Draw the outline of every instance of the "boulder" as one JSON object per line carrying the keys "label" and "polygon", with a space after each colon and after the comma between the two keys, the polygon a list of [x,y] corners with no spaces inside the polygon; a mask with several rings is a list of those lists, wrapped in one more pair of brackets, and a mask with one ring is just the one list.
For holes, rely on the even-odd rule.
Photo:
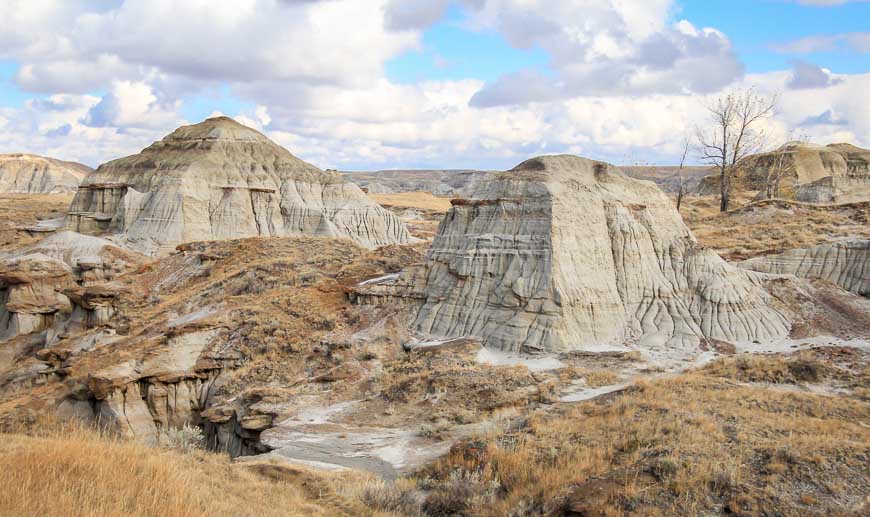
{"label": "boulder", "polygon": [[480,183],[472,199],[457,199],[444,218],[423,263],[392,277],[358,286],[351,296],[360,303],[380,303],[399,300],[415,307],[413,329],[427,337],[477,337],[487,346],[505,350],[558,352],[635,342],[645,346],[694,347],[707,338],[729,341],[766,340],[788,335],[788,320],[770,305],[759,274],[731,266],[714,253],[701,247],[683,222],[669,198],[651,182],[630,179],[613,166],[571,155],[536,157]]}
{"label": "boulder", "polygon": [[216,117],[195,125],[181,127],[136,155],[108,162],[86,177],[71,204],[67,222],[69,229],[88,234],[112,234],[135,249],[151,254],[165,254],[184,242],[264,236],[320,236],[348,238],[368,248],[389,244],[410,242],[411,238],[400,220],[368,198],[355,184],[346,181],[335,171],[323,171],[299,159],[260,133],[225,117]]}
{"label": "boulder", "polygon": [[0,193],[49,193],[53,194],[75,192],[80,182],[93,169],[79,163],[69,162],[28,154],[0,154]]}

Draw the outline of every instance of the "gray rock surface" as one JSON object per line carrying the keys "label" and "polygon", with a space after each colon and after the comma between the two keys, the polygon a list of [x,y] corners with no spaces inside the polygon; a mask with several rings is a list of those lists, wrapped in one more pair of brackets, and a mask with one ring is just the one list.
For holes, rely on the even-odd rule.
{"label": "gray rock surface", "polygon": [[701,247],[683,222],[669,198],[651,182],[632,180],[610,165],[573,156],[536,157],[480,183],[472,199],[455,201],[442,223],[423,264],[404,271],[401,275],[359,286],[353,296],[363,304],[400,300],[417,307],[413,330],[434,337],[476,336],[489,347],[515,351],[562,351],[592,349],[598,346],[636,342],[643,346],[692,347],[709,338],[736,341],[773,339],[788,335],[789,321],[769,305],[769,297],[761,285],[761,275],[729,265],[714,253]]}
{"label": "gray rock surface", "polygon": [[410,170],[396,169],[393,170],[342,172],[343,176],[373,194],[383,194],[409,192],[429,192],[437,196],[466,196],[472,193],[476,184],[487,176],[488,171],[466,170]]}
{"label": "gray rock surface", "polygon": [[62,193],[75,192],[79,184],[92,169],[82,164],[70,162],[29,154],[17,154],[0,154],[0,193]]}
{"label": "gray rock surface", "polygon": [[369,199],[355,184],[345,181],[338,173],[320,170],[296,157],[258,132],[225,117],[217,117],[195,125],[182,127],[138,154],[106,163],[85,178],[70,207],[67,224],[70,229],[89,234],[116,234],[116,238],[132,248],[151,254],[162,254],[185,242],[263,236],[292,236],[305,235],[349,238],[368,248],[411,241],[403,222]]}
{"label": "gray rock surface", "polygon": [[[466,170],[427,170],[423,169],[411,170],[396,169],[392,170],[342,172],[344,176],[372,194],[385,194],[422,191],[438,196],[467,197],[473,194],[479,182],[483,181],[492,171]],[[680,182],[680,168],[676,166],[667,166],[650,165],[621,167],[624,173],[633,178],[653,181],[665,192],[674,193],[678,191]],[[711,171],[710,166],[685,166],[682,171],[685,192],[693,192],[699,181]]]}
{"label": "gray rock surface", "polygon": [[840,177],[830,176],[809,183],[796,186],[794,196],[796,200],[804,202],[828,204],[840,204],[865,202],[870,201],[870,175],[863,177]]}
{"label": "gray rock surface", "polygon": [[810,248],[788,250],[779,254],[756,257],[740,262],[740,266],[750,270],[768,273],[793,275],[804,278],[815,278],[830,281],[850,291],[863,296],[870,296],[870,240],[856,240],[851,241],[823,244]]}

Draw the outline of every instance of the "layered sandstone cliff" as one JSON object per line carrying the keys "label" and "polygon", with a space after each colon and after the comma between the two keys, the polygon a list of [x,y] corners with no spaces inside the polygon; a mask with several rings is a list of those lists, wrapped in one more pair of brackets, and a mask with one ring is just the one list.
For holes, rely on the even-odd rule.
{"label": "layered sandstone cliff", "polygon": [[80,182],[92,169],[79,163],[69,162],[28,154],[0,154],[0,193],[60,193],[75,192]]}
{"label": "layered sandstone cliff", "polygon": [[829,281],[838,285],[847,290],[863,296],[870,296],[870,240],[855,240],[819,245],[811,248],[787,250],[783,253],[752,258],[741,262],[739,266],[756,271],[778,274],[789,274],[804,278],[815,278]]}
{"label": "layered sandstone cliff", "polygon": [[358,301],[372,303],[400,299],[415,306],[414,330],[436,337],[474,336],[483,340],[487,346],[514,351],[567,351],[628,342],[651,346],[692,347],[709,338],[736,341],[774,339],[788,334],[789,321],[770,306],[759,275],[732,266],[699,245],[685,225],[668,197],[651,182],[633,180],[611,165],[567,155],[533,158],[480,184],[471,200],[456,200],[442,222],[424,263],[397,276],[362,284],[353,295]]}
{"label": "layered sandstone cliff", "polygon": [[259,236],[313,236],[344,237],[370,248],[396,243],[406,243],[411,239],[403,223],[396,217],[369,199],[357,186],[331,171],[323,171],[299,159],[258,132],[225,117],[217,117],[195,125],[182,127],[136,155],[103,164],[85,179],[70,207],[67,226],[76,231],[93,234],[116,234],[126,245],[156,255],[171,250],[180,243]]}
{"label": "layered sandstone cliff", "polygon": [[142,256],[119,247],[104,239],[63,230],[19,251],[0,258],[0,341],[19,335],[39,332],[52,328],[57,332],[70,320],[80,326],[94,326],[107,320],[112,314],[104,286],[100,288],[104,294],[98,296],[87,292],[142,263]]}

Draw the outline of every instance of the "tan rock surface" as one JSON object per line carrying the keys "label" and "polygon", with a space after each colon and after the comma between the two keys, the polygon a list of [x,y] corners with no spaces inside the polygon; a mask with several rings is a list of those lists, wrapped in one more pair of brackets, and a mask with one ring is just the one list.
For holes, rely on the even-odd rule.
{"label": "tan rock surface", "polygon": [[0,154],[0,193],[56,194],[75,191],[82,180],[92,169],[82,164],[70,162],[29,154]]}
{"label": "tan rock surface", "polygon": [[338,173],[321,170],[299,159],[258,132],[225,117],[217,117],[195,125],[182,127],[136,155],[103,164],[85,179],[70,207],[67,227],[88,234],[115,234],[128,245],[149,253],[163,254],[183,242],[262,236],[313,236],[346,237],[368,248],[411,241],[403,222],[372,201],[355,184],[345,181]]}
{"label": "tan rock surface", "polygon": [[[773,151],[750,156],[739,162],[734,184],[739,190],[754,191],[766,190],[768,172],[781,164],[785,174],[781,182],[784,193],[799,185],[806,185],[829,177],[838,178],[839,184],[846,185],[845,179],[851,179],[862,184],[870,178],[870,150],[859,148],[850,144],[840,143],[825,146],[804,142],[789,142]],[[719,187],[718,172],[703,178],[696,191],[701,194],[717,194]],[[814,201],[809,193],[803,193],[803,201]],[[867,200],[862,198],[848,200],[848,202]]]}
{"label": "tan rock surface", "polygon": [[0,341],[17,335],[38,332],[56,326],[59,331],[70,315],[77,325],[104,322],[112,313],[111,306],[103,302],[95,305],[82,301],[83,306],[73,301],[84,297],[69,296],[78,288],[91,286],[111,280],[122,273],[142,264],[144,257],[136,253],[122,249],[107,240],[67,231],[52,234],[40,241],[0,258]]}

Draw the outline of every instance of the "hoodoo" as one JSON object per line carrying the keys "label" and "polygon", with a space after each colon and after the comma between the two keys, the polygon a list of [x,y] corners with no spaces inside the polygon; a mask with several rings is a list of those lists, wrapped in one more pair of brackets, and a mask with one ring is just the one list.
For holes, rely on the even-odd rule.
{"label": "hoodoo", "polygon": [[313,236],[346,237],[370,249],[387,244],[408,242],[411,238],[399,219],[369,199],[356,185],[345,181],[335,172],[323,171],[297,158],[262,134],[227,117],[216,117],[195,125],[181,127],[136,155],[105,163],[85,178],[71,205],[67,224],[70,229],[87,234],[117,234],[128,245],[143,252],[161,254],[184,242],[263,236]]}
{"label": "hoodoo", "polygon": [[494,174],[479,184],[472,199],[454,200],[423,263],[397,275],[359,285],[353,296],[363,304],[399,299],[415,307],[414,331],[434,337],[476,336],[490,347],[514,351],[563,351],[587,349],[602,345],[632,343],[650,347],[694,347],[710,339],[733,341],[765,340],[787,336],[790,324],[786,317],[772,307],[762,284],[763,275],[731,266],[714,253],[700,246],[666,195],[651,182],[634,180],[608,164],[567,155],[533,158],[506,172]]}

